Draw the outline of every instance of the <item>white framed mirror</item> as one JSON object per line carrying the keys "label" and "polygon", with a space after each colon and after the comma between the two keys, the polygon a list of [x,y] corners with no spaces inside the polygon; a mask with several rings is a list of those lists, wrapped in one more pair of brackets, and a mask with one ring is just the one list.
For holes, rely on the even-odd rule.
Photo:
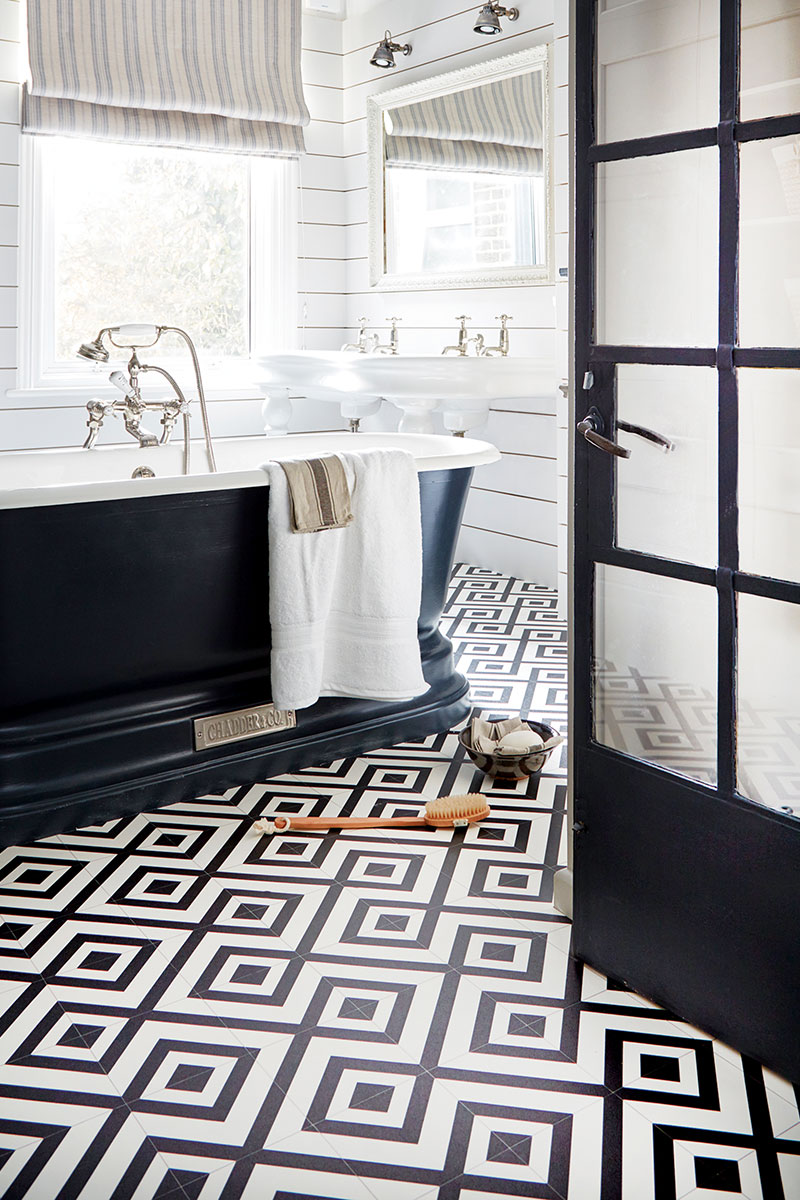
{"label": "white framed mirror", "polygon": [[367,97],[370,286],[378,289],[401,290],[546,283],[553,280],[550,88],[550,46],[543,45]]}

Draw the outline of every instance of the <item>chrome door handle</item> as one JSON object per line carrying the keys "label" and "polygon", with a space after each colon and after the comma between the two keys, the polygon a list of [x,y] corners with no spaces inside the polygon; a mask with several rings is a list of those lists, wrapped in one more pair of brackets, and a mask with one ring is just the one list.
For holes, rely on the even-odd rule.
{"label": "chrome door handle", "polygon": [[589,411],[586,417],[578,423],[577,430],[593,445],[609,454],[626,459],[630,457],[630,450],[601,435],[604,425],[601,415],[597,409],[593,407]]}
{"label": "chrome door handle", "polygon": [[648,428],[618,420],[616,421],[617,428],[640,437],[651,442],[660,447],[667,453],[675,449],[675,444],[664,436]]}

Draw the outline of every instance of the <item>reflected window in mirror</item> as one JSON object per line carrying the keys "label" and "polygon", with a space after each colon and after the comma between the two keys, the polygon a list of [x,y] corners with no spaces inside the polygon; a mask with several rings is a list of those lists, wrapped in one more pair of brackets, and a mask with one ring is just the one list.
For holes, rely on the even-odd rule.
{"label": "reflected window in mirror", "polygon": [[370,165],[370,252],[371,284],[396,288],[468,286],[471,282],[546,282],[550,281],[550,140],[548,86],[548,48],[542,46],[368,98],[368,146]]}
{"label": "reflected window in mirror", "polygon": [[544,265],[546,259],[543,178],[417,170],[394,166],[386,169],[387,236],[386,241],[386,264],[388,273],[453,272],[491,268]]}

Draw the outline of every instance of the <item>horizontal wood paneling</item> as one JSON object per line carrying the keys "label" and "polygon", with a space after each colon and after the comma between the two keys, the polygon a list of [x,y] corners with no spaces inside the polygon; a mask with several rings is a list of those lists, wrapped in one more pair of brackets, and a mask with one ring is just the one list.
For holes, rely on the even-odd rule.
{"label": "horizontal wood paneling", "polygon": [[[438,354],[445,345],[455,342],[458,313],[470,314],[472,330],[483,332],[488,343],[497,344],[499,312],[511,312],[511,354],[548,360],[552,383],[523,401],[497,401],[487,423],[472,434],[486,437],[511,454],[493,467],[478,471],[468,505],[474,524],[485,526],[487,533],[465,530],[457,553],[463,561],[477,561],[471,554],[482,554],[481,565],[536,579],[531,570],[544,571],[554,586],[556,574],[557,488],[554,355],[555,287],[548,286],[377,292],[370,288],[367,253],[366,133],[365,104],[368,95],[553,40],[554,0],[527,0],[516,23],[504,22],[504,35],[493,40],[473,33],[475,9],[448,0],[432,9],[429,3],[407,0],[400,5],[387,1],[360,7],[344,24],[343,41],[344,57],[343,145],[349,226],[347,231],[348,289],[346,316],[348,339],[354,337],[361,315],[385,338],[390,316],[400,316],[400,353]],[[378,72],[369,66],[370,52],[386,26],[397,39],[411,43],[414,51],[391,72]],[[551,549],[533,555],[518,535],[523,531]],[[386,422],[388,414],[384,410],[374,421]],[[491,547],[500,555],[492,562]]]}
{"label": "horizontal wood paneling", "polygon": [[462,529],[458,550],[459,560],[471,563],[477,566],[532,580],[549,587],[556,588],[559,582],[555,548],[537,543],[525,541],[509,535],[475,528],[465,525]]}

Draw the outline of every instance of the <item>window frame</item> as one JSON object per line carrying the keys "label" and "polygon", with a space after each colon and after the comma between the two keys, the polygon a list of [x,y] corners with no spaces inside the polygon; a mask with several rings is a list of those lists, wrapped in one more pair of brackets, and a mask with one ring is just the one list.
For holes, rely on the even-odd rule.
{"label": "window frame", "polygon": [[[264,394],[254,381],[257,371],[254,360],[266,354],[294,349],[299,335],[297,315],[298,275],[299,164],[297,159],[250,156],[248,160],[249,251],[248,274],[248,355],[209,359],[200,352],[206,393],[215,398],[257,398]],[[19,327],[16,395],[42,394],[51,400],[61,394],[65,400],[91,395],[115,394],[104,373],[76,357],[74,364],[55,360],[55,215],[56,172],[46,159],[51,138],[22,133],[20,161],[20,208]],[[153,398],[169,390],[155,379],[147,385]],[[125,313],[108,313],[108,324],[127,319]],[[87,328],[86,338],[94,337],[98,330]],[[160,314],[154,313],[151,319],[157,323]]]}

